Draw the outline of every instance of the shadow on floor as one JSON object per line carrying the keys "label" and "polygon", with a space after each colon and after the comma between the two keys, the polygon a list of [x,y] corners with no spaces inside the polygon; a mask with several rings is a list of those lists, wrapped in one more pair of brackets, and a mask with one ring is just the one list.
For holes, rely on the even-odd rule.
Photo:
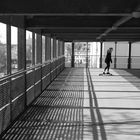
{"label": "shadow on floor", "polygon": [[[139,131],[140,121],[139,117],[140,113],[140,108],[127,107],[119,106],[121,107],[105,106],[100,106],[99,101],[103,100],[116,98],[117,96],[112,97],[111,90],[106,92],[110,95],[107,97],[99,97],[99,93],[94,88],[94,81],[92,81],[93,78],[89,71],[82,68],[74,69],[68,69],[70,68],[64,70],[30,106],[26,111],[1,137],[1,140],[84,140],[84,139],[88,140],[92,139],[97,140],[121,140],[119,139],[127,140],[129,136],[135,137],[139,139]],[[87,94],[90,96],[85,100],[89,100],[89,106],[84,106],[85,98],[85,94]],[[127,80],[131,79],[132,75],[130,76],[124,76],[124,78],[128,78]],[[85,109],[89,111],[90,115],[84,113]],[[92,119],[88,122],[84,121],[89,117]],[[119,99],[122,98],[122,94]],[[126,95],[124,97],[126,100]],[[123,92],[124,91],[118,91]]]}
{"label": "shadow on floor", "polygon": [[46,90],[36,99],[25,113],[17,120],[15,122],[5,133],[1,138],[1,140],[56,140],[82,140],[83,138],[83,127],[84,129],[83,120],[83,111],[84,93],[83,88],[84,90],[84,79],[83,77],[84,73],[83,69],[79,69],[79,71],[68,69],[66,69],[66,70],[62,72]]}

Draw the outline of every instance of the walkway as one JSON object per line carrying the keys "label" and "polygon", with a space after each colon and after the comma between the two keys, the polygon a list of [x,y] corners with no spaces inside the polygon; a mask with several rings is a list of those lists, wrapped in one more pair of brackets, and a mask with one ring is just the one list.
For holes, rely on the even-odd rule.
{"label": "walkway", "polygon": [[66,68],[55,80],[33,103],[28,109],[6,132],[1,138],[1,140],[128,140],[126,139],[135,140],[140,140],[140,74],[139,70],[132,71],[118,70],[111,70],[112,76],[99,76],[103,69],[92,69],[88,70],[81,68],[76,68],[74,69]]}

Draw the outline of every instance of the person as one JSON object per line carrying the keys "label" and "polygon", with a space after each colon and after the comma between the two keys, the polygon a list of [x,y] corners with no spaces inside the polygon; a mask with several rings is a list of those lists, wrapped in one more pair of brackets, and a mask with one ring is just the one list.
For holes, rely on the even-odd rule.
{"label": "person", "polygon": [[112,64],[111,52],[112,54],[113,48],[109,48],[107,51],[107,54],[105,60],[106,66],[103,73],[104,75],[107,69],[107,74],[110,74],[109,70],[110,68],[110,61]]}

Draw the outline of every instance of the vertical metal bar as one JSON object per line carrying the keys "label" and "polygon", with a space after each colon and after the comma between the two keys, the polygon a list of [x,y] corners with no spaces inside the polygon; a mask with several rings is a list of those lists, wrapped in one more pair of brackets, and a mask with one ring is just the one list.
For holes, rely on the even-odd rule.
{"label": "vertical metal bar", "polygon": [[[11,26],[7,24],[7,74],[10,75],[11,75]],[[10,98],[9,96],[10,102],[10,124],[12,121],[12,104],[11,89],[11,79],[10,77],[8,83],[9,81],[9,92],[10,92],[9,94]]]}
{"label": "vertical metal bar", "polygon": [[103,42],[100,42],[100,68],[102,68],[102,54]]}
{"label": "vertical metal bar", "polygon": [[88,42],[85,44],[87,44],[86,55],[86,68],[88,68]]}
{"label": "vertical metal bar", "polygon": [[35,65],[35,33],[32,33],[32,65]]}
{"label": "vertical metal bar", "polygon": [[65,52],[65,48],[64,41],[62,41],[63,51],[63,70],[65,67],[65,55],[64,57]]}
{"label": "vertical metal bar", "polygon": [[74,54],[74,42],[72,42],[72,50],[71,63],[71,67],[76,67],[74,65],[74,61],[75,57]]}
{"label": "vertical metal bar", "polygon": [[[32,36],[32,64],[34,67],[35,63],[35,33],[33,31]],[[34,99],[35,97],[35,77],[33,77],[33,84],[34,88],[33,86],[34,94]],[[33,75],[35,75],[35,67],[33,70]]]}
{"label": "vertical metal bar", "polygon": [[52,80],[52,73],[51,75],[52,65],[53,53],[53,40],[50,35],[50,42],[49,46],[50,50],[50,83]]}
{"label": "vertical metal bar", "polygon": [[25,29],[18,28],[18,70],[24,69],[25,71],[26,67],[26,33]]}
{"label": "vertical metal bar", "polygon": [[62,55],[64,56],[65,49],[64,45],[64,41],[62,41]]}
{"label": "vertical metal bar", "polygon": [[45,38],[45,61],[47,61],[47,54],[48,56],[47,51],[47,42],[48,44],[47,40],[48,42],[46,35]]}
{"label": "vertical metal bar", "polygon": [[59,40],[56,40],[56,58],[58,58],[58,44]]}
{"label": "vertical metal bar", "polygon": [[131,52],[132,44],[133,43],[129,42],[129,50],[128,63],[128,69],[131,69]]}
{"label": "vertical metal bar", "polygon": [[116,56],[117,51],[116,53],[117,46],[117,42],[115,42],[115,50],[114,63],[114,68],[116,68],[117,59]]}
{"label": "vertical metal bar", "polygon": [[[37,34],[36,42],[37,40],[36,45],[37,43],[36,50],[36,58],[37,62],[36,60],[37,64],[42,64],[42,36],[39,34]],[[41,82],[40,91],[42,91],[42,65],[40,68],[41,72],[40,77]],[[40,93],[39,92],[39,94],[40,94]],[[38,95],[37,94],[37,96],[38,96]]]}
{"label": "vertical metal bar", "polygon": [[[24,29],[18,28],[18,70],[26,70],[26,30]],[[24,96],[25,102],[24,103],[24,107],[28,106],[27,105],[27,101],[26,88],[27,88],[26,83],[26,71],[24,74],[24,94],[25,92]]]}
{"label": "vertical metal bar", "polygon": [[48,55],[49,53],[48,57],[49,55],[49,59],[50,61],[52,57],[51,54],[52,54],[51,51],[52,51],[51,46],[51,37],[49,37],[48,40],[49,41],[48,46]]}
{"label": "vertical metal bar", "polygon": [[53,57],[56,58],[56,38],[54,36],[53,43],[53,51],[54,49],[53,53]]}
{"label": "vertical metal bar", "polygon": [[9,25],[7,25],[7,74],[10,75],[11,73],[11,26]]}
{"label": "vertical metal bar", "polygon": [[[40,52],[41,50],[40,55],[41,59],[40,57],[40,63],[42,64],[43,63],[42,60],[43,62],[42,55],[42,35],[40,35]],[[41,64],[41,94],[43,90],[43,80],[42,82],[43,75],[42,77],[43,74],[42,69],[43,71],[42,66]]]}
{"label": "vertical metal bar", "polygon": [[58,40],[58,58],[60,55],[60,40]]}
{"label": "vertical metal bar", "polygon": [[41,65],[42,61],[42,36],[38,34],[37,35],[37,43],[36,50],[37,64],[39,64],[40,63]]}

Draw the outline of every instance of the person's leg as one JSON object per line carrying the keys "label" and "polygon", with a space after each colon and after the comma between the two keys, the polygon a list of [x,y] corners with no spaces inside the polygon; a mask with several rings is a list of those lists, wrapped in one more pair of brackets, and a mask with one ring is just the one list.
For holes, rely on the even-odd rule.
{"label": "person's leg", "polygon": [[107,65],[107,74],[109,74],[110,64],[109,62]]}
{"label": "person's leg", "polygon": [[106,62],[106,68],[105,66],[103,74],[105,74],[107,67],[108,69],[108,64]]}

